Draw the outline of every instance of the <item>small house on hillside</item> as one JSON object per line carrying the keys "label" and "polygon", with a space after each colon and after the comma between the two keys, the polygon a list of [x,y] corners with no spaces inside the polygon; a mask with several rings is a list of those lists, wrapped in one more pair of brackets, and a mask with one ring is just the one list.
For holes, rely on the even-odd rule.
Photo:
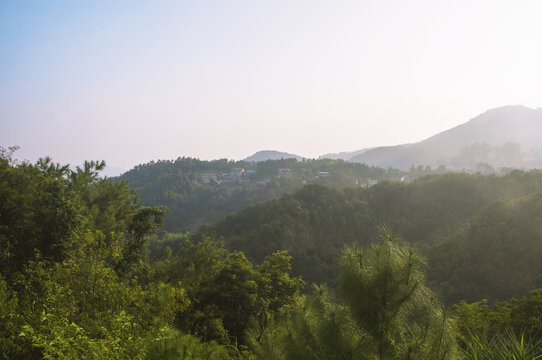
{"label": "small house on hillside", "polygon": [[289,168],[279,168],[278,171],[278,176],[285,177],[290,177],[293,173],[293,171]]}
{"label": "small house on hillside", "polygon": [[245,173],[245,169],[241,168],[234,168],[230,171],[230,175],[233,181],[240,181],[243,176]]}
{"label": "small house on hillside", "polygon": [[205,173],[201,174],[200,179],[201,182],[205,184],[208,184],[212,182],[217,183],[219,182],[219,177],[218,173],[212,172],[208,172],[210,173]]}
{"label": "small house on hillside", "polygon": [[368,178],[369,179],[364,180],[361,181],[360,186],[363,188],[368,188],[375,185],[379,183],[379,181]]}
{"label": "small house on hillside", "polygon": [[251,177],[255,176],[257,173],[257,171],[255,170],[246,170],[245,173],[246,176]]}

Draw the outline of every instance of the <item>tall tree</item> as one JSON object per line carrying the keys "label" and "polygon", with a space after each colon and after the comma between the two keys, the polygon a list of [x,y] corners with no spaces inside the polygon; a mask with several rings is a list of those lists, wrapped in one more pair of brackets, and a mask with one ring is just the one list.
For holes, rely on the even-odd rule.
{"label": "tall tree", "polygon": [[[374,245],[368,248],[352,247],[345,250],[342,255],[339,282],[339,294],[343,304],[337,304],[324,287],[315,287],[315,296],[303,298],[287,312],[282,322],[272,324],[254,346],[256,352],[261,354],[268,352],[275,355],[262,358],[308,359],[362,359],[395,360],[454,360],[459,358],[453,322],[430,290],[426,287],[422,270],[423,261],[412,249],[403,244],[385,228],[382,235],[384,243]],[[269,349],[269,343],[281,344],[280,349]]]}
{"label": "tall tree", "polygon": [[373,245],[365,250],[355,246],[346,250],[343,254],[339,281],[340,293],[358,326],[371,336],[374,347],[378,359],[448,359],[454,356],[455,347],[453,326],[448,314],[439,303],[435,295],[425,285],[425,278],[422,270],[424,263],[412,248],[400,243],[399,239],[392,234],[390,230],[383,228],[382,233],[384,244]]}

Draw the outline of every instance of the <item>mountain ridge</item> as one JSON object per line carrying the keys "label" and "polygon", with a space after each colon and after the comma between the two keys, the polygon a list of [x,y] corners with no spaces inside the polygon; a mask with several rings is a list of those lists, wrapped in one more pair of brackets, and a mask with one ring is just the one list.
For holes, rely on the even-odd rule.
{"label": "mountain ridge", "polygon": [[[542,140],[538,134],[542,134],[542,108],[533,109],[522,105],[508,105],[490,109],[461,124],[431,136],[419,142],[367,148],[363,148],[359,150],[325,154],[316,158],[321,159],[332,159],[359,163],[386,168],[390,167],[402,170],[407,170],[412,166],[428,166],[436,167],[443,165],[455,170],[478,170],[478,164],[486,164],[491,167],[536,168],[542,167]],[[263,150],[255,153],[243,160],[253,162],[293,158],[299,161],[305,158],[295,154],[271,150]]]}
{"label": "mountain ridge", "polygon": [[[535,149],[542,149],[542,141],[537,134],[542,134],[542,109],[533,109],[520,105],[511,105],[488,110],[465,123],[439,133],[417,143],[395,145],[375,148],[352,157],[349,161],[384,167],[393,167],[405,170],[414,165],[428,165],[432,166],[445,165],[452,165],[451,161],[463,148],[477,144],[486,144],[492,146],[503,146],[508,143],[520,144],[521,150],[529,151]],[[454,167],[461,167],[459,163]]]}
{"label": "mountain ridge", "polygon": [[249,162],[257,162],[269,160],[275,160],[288,159],[292,158],[300,161],[304,159],[302,156],[285,152],[282,152],[274,150],[261,150],[248,157],[242,160]]}

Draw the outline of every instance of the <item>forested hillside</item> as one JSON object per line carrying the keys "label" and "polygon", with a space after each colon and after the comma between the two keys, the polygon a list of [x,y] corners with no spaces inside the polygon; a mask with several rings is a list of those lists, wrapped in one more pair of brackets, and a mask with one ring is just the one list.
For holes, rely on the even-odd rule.
{"label": "forested hillside", "polygon": [[542,192],[536,192],[528,196],[507,202],[500,200],[495,201],[480,215],[467,222],[453,234],[432,246],[430,251],[431,267],[431,274],[435,281],[435,286],[443,291],[452,302],[463,300],[473,301],[485,298],[503,300],[514,296],[525,295],[532,289],[542,286]]}
{"label": "forested hillside", "polygon": [[[382,222],[403,230],[406,236],[428,232],[413,241],[426,246],[466,221],[471,222],[430,248],[443,255],[446,250],[453,259],[464,257],[464,263],[481,262],[471,247],[488,246],[490,258],[505,257],[500,250],[514,251],[531,271],[529,285],[537,285],[539,246],[536,218],[540,210],[541,173],[513,173],[504,177],[453,175],[425,178],[412,184],[385,183],[366,189],[332,188],[312,183],[297,192],[248,209],[219,223],[213,230],[237,234],[236,245],[246,246],[251,262],[242,251],[226,249],[220,239],[200,234],[197,239],[188,234],[164,234],[150,239],[160,229],[166,208],[141,205],[126,182],[112,182],[99,176],[105,162],[88,162],[74,170],[45,158],[34,164],[13,161],[10,150],[1,150],[0,167],[0,359],[249,359],[364,359],[393,360],[536,359],[542,357],[542,290],[533,290],[530,295],[489,306],[486,301],[460,302],[452,308],[445,307],[430,287],[440,282],[427,282],[424,257]],[[314,272],[320,264],[331,284],[310,284],[310,274],[304,279],[292,273],[291,262],[302,273],[310,260]],[[422,229],[407,222],[427,217]],[[300,262],[285,251],[272,248],[288,248],[301,258]],[[515,267],[514,280],[519,282],[523,268]],[[460,289],[465,285],[451,281],[445,286]],[[491,240],[499,233],[506,247]],[[457,264],[434,258],[446,268]],[[481,241],[477,245],[467,240],[474,236]],[[520,283],[510,292],[527,289]],[[439,216],[446,228],[438,230]],[[231,237],[226,236],[227,245],[232,246]]]}
{"label": "forested hillside", "polygon": [[263,328],[270,317],[284,305],[292,303],[303,283],[302,279],[289,277],[290,258],[284,251],[271,254],[259,265],[251,264],[241,252],[228,252],[219,242],[207,239],[196,245],[185,235],[180,250],[151,264],[148,255],[148,236],[162,225],[163,208],[141,206],[125,182],[111,182],[98,176],[105,162],[89,162],[73,171],[46,158],[34,164],[14,162],[11,158],[11,151],[2,150],[0,161],[0,359],[214,359],[253,358],[249,351],[240,345],[247,343],[247,328]]}
{"label": "forested hillside", "polygon": [[127,181],[140,196],[141,203],[150,206],[166,206],[171,210],[164,218],[166,230],[174,232],[190,230],[195,231],[199,225],[213,223],[225,215],[241,210],[250,205],[269,200],[294,191],[309,183],[327,184],[340,187],[365,186],[383,180],[399,180],[403,175],[412,178],[434,172],[428,168],[413,168],[408,174],[391,169],[386,170],[361,164],[354,164],[339,160],[308,160],[298,161],[294,159],[271,160],[260,162],[218,160],[206,161],[189,158],[179,158],[173,161],[159,161],[137,166],[116,179]]}
{"label": "forested hillside", "polygon": [[[259,261],[268,253],[280,249],[287,249],[294,258],[294,270],[310,282],[331,282],[335,279],[337,255],[344,246],[355,243],[369,245],[383,224],[392,228],[430,257],[429,277],[442,291],[448,301],[488,298],[498,300],[526,294],[529,289],[542,286],[542,270],[535,259],[542,256],[542,239],[539,225],[542,185],[542,171],[523,172],[516,171],[504,176],[490,176],[459,174],[426,177],[409,184],[385,182],[367,189],[351,188],[341,189],[318,185],[309,185],[293,194],[245,209],[237,214],[231,215],[212,226],[202,228],[200,233],[223,236],[229,248],[242,250],[252,259]],[[517,200],[527,196],[532,196],[525,200]]]}

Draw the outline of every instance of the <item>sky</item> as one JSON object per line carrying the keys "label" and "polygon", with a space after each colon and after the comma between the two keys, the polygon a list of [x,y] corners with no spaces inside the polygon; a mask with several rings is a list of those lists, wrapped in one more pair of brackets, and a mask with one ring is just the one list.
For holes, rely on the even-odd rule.
{"label": "sky", "polygon": [[204,159],[242,159],[260,150],[278,150],[313,158],[329,152],[351,151],[376,146],[415,142],[465,122],[493,107],[521,104],[534,108],[542,106],[542,1],[538,0],[385,0],[317,0],[99,1],[50,1],[0,0],[0,146],[20,146],[15,157],[32,161],[47,155],[61,163],[80,164],[85,160],[105,160],[111,166],[126,169],[148,161],[186,156]]}

